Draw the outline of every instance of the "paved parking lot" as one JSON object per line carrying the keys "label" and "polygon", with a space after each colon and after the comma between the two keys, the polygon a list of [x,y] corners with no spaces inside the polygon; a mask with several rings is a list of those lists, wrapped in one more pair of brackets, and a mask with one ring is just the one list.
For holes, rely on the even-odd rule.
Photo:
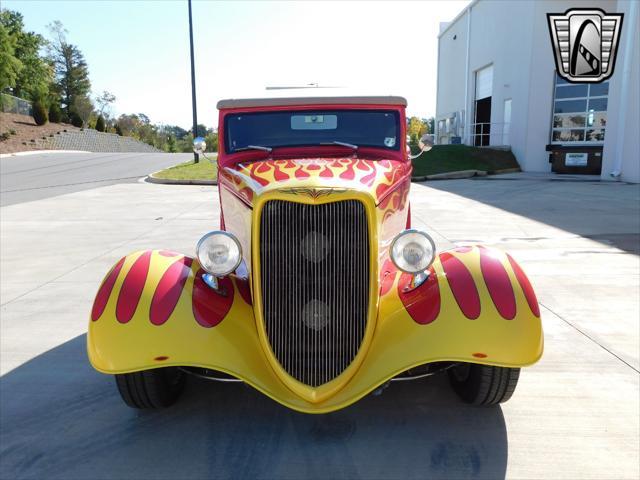
{"label": "paved parking lot", "polygon": [[639,397],[640,187],[636,185],[549,181],[545,178],[515,176],[414,184],[411,198],[415,226],[431,231],[441,249],[465,242],[483,242],[509,250],[526,268],[541,301],[546,346],[542,361],[524,371],[513,399],[501,407],[480,410],[460,403],[440,376],[415,383],[393,384],[380,396],[370,396],[345,410],[317,417],[291,412],[248,387],[236,384],[222,385],[191,378],[181,402],[165,412],[136,412],[122,405],[111,378],[91,370],[85,355],[85,331],[93,296],[104,273],[123,255],[140,248],[163,247],[191,254],[200,235],[218,224],[216,190],[211,187],[166,186],[135,183],[112,185],[1,207],[0,349],[0,478],[96,479],[121,478],[398,478],[637,479],[639,475]]}

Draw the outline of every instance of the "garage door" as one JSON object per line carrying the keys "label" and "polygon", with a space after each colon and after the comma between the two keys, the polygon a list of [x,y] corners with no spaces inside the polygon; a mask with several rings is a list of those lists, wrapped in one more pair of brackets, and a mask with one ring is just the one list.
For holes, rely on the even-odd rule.
{"label": "garage door", "polygon": [[492,92],[493,66],[491,65],[476,72],[476,94],[475,99],[480,100],[491,96]]}

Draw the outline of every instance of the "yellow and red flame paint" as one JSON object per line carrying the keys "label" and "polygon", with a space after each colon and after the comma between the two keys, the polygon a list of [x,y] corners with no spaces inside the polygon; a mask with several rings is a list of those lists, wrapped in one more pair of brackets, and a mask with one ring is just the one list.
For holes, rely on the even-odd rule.
{"label": "yellow and red flame paint", "polygon": [[[118,323],[125,324],[129,323],[140,308],[148,308],[148,319],[151,324],[157,326],[164,325],[172,315],[185,291],[190,298],[193,321],[202,327],[209,328],[218,325],[228,314],[233,303],[236,290],[246,304],[251,305],[251,297],[247,279],[235,277],[226,277],[220,280],[220,293],[215,292],[207,286],[202,278],[204,272],[192,258],[173,252],[161,251],[145,251],[122,258],[106,276],[96,295],[91,313],[91,321],[95,322],[104,316],[109,304],[116,307],[113,315]],[[126,273],[121,273],[126,263],[130,264]],[[157,277],[158,268],[165,267],[161,275]],[[145,301],[150,294],[150,300],[147,305]]]}
{"label": "yellow and red flame paint", "polygon": [[538,303],[526,275],[513,259],[500,251],[480,246],[460,248],[441,253],[431,267],[429,279],[415,290],[405,291],[410,279],[386,260],[380,269],[379,294],[375,330],[363,353],[363,358],[356,372],[330,396],[317,401],[311,401],[297,394],[279,378],[265,352],[269,349],[257,331],[249,284],[245,278],[230,276],[223,283],[223,296],[203,284],[198,261],[173,252],[157,251],[137,252],[120,260],[106,276],[96,296],[89,323],[88,350],[91,362],[96,369],[106,373],[122,373],[170,365],[210,368],[232,374],[288,407],[310,413],[321,413],[340,409],[354,402],[390,378],[409,368],[426,363],[440,361],[461,361],[513,367],[525,366],[534,363],[542,355],[543,341]]}
{"label": "yellow and red flame paint", "polygon": [[409,179],[412,165],[406,161],[388,160],[374,160],[347,158],[304,158],[302,159],[274,160],[264,160],[222,168],[219,174],[221,185],[231,191],[248,204],[252,204],[254,197],[267,191],[291,186],[317,186],[319,181],[324,188],[336,188],[345,187],[368,192],[380,203],[399,181]]}

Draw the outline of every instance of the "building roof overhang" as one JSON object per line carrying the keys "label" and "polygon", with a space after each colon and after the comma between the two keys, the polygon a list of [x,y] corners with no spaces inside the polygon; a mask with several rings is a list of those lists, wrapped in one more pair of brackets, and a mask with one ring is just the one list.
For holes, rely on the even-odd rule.
{"label": "building roof overhang", "polygon": [[449,22],[447,22],[447,25],[438,33],[437,38],[439,39],[454,25],[470,10],[481,0],[473,0],[455,17]]}

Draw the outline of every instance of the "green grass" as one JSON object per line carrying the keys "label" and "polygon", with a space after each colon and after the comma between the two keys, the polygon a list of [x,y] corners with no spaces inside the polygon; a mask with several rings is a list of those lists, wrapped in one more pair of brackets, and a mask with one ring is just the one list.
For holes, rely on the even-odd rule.
{"label": "green grass", "polygon": [[217,177],[217,164],[201,157],[200,160],[197,164],[192,161],[174,166],[154,174],[154,177],[163,179],[182,180],[215,180]]}
{"label": "green grass", "polygon": [[491,171],[520,167],[511,151],[498,150],[460,145],[436,145],[429,151],[412,160],[414,177],[418,177],[442,173],[465,170],[472,170]]}

